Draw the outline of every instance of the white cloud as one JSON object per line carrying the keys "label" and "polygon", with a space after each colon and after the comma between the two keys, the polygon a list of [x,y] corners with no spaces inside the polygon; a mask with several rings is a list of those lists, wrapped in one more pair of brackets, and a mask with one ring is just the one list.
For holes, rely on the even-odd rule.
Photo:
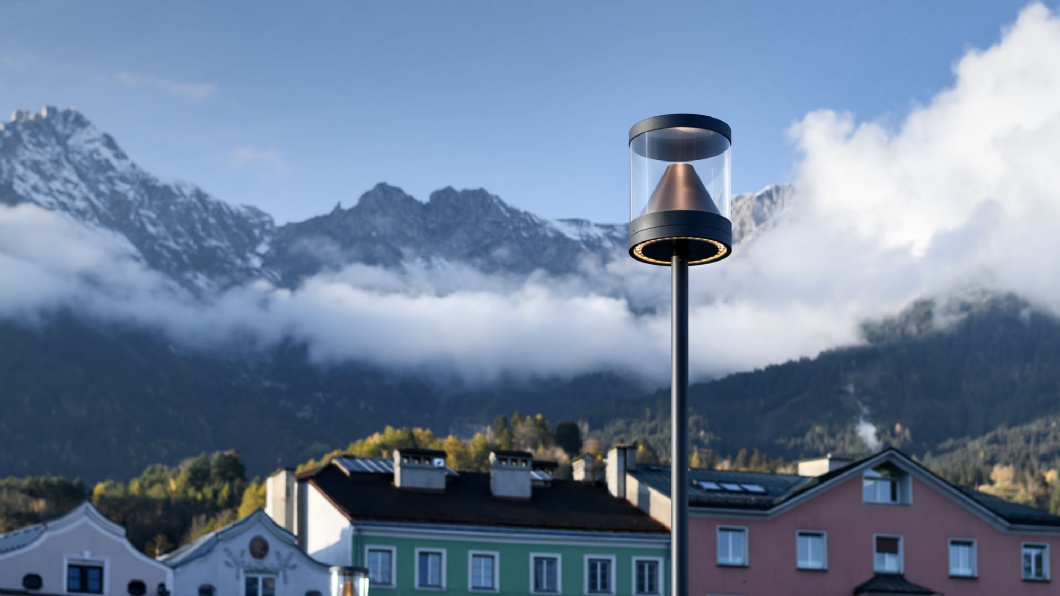
{"label": "white cloud", "polygon": [[242,147],[233,151],[231,155],[231,164],[237,168],[260,168],[285,177],[289,172],[289,168],[276,149],[268,148]]}
{"label": "white cloud", "polygon": [[127,72],[121,72],[112,77],[116,82],[131,87],[147,87],[157,89],[170,94],[197,101],[206,99],[216,93],[216,85],[212,83],[189,83],[145,76]]}
{"label": "white cloud", "polygon": [[[1056,229],[1060,210],[1060,61],[1043,58],[1060,55],[1060,20],[1041,5],[1028,7],[995,47],[969,53],[955,65],[955,83],[893,128],[828,111],[810,113],[790,131],[801,156],[793,210],[781,224],[724,262],[691,270],[691,375],[698,378],[776,363],[858,340],[857,325],[866,318],[893,313],[915,299],[975,287],[1016,292],[1060,314],[1060,277],[1053,273]],[[356,359],[408,369],[442,369],[472,380],[488,380],[502,374],[565,375],[601,369],[623,371],[665,384],[669,371],[669,273],[666,268],[645,266],[623,256],[563,278],[488,275],[448,263],[411,263],[401,272],[360,265],[310,279],[291,292],[260,283],[231,290],[210,305],[197,305],[141,265],[129,245],[104,233],[82,230],[57,216],[22,206],[0,210],[0,277],[21,281],[0,288],[0,313],[19,317],[39,306],[72,305],[98,316],[159,327],[186,342],[225,342],[238,333],[268,346],[286,336],[306,341],[318,360]],[[246,147],[233,154],[233,165],[285,168],[277,152]]]}

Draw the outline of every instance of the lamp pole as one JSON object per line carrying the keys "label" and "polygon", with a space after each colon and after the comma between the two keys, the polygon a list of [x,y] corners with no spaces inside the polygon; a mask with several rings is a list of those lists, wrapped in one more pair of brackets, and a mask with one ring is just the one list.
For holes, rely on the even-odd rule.
{"label": "lamp pole", "polygon": [[688,594],[688,572],[689,566],[688,543],[688,495],[689,491],[688,416],[688,247],[686,241],[678,241],[673,244],[671,263],[672,286],[671,407],[671,535],[673,554],[671,560],[672,596],[684,596]]}
{"label": "lamp pole", "polygon": [[689,596],[689,543],[688,538],[689,476],[688,435],[688,266],[717,262],[731,254],[731,222],[729,218],[731,128],[726,123],[708,116],[689,114],[670,114],[642,120],[630,129],[629,139],[631,162],[631,204],[629,236],[629,253],[635,260],[670,267],[672,276],[671,419],[671,590],[672,596]]}

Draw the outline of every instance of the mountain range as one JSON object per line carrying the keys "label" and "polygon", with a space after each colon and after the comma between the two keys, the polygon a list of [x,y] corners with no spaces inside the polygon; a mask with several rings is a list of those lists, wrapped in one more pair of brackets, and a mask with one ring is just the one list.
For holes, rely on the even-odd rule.
{"label": "mountain range", "polygon": [[[152,462],[173,462],[201,452],[238,447],[254,474],[309,458],[390,424],[428,426],[439,432],[462,432],[516,409],[586,422],[608,439],[666,441],[667,397],[642,378],[610,368],[567,375],[523,377],[503,374],[487,382],[469,383],[433,369],[393,368],[354,359],[319,360],[306,340],[288,336],[263,345],[237,337],[200,347],[181,342],[148,324],[89,315],[72,302],[0,313],[0,476],[51,473],[92,478],[132,476]],[[577,278],[626,258],[626,226],[575,220],[548,220],[511,206],[484,190],[441,189],[423,203],[394,186],[379,183],[352,206],[283,226],[255,207],[229,205],[191,184],[164,179],[143,169],[79,112],[48,107],[37,113],[21,110],[0,127],[0,205],[38,207],[113,238],[131,260],[162,278],[192,303],[204,303],[259,282],[291,291],[320,275],[337,275],[351,265],[398,272],[417,266],[444,270],[456,267],[488,277]],[[1052,364],[1060,343],[1060,324],[1013,295],[973,294],[925,300],[890,318],[864,324],[862,346],[832,349],[818,356],[700,383],[691,389],[696,444],[725,453],[751,446],[786,458],[839,450],[856,453],[880,439],[921,454],[993,431],[999,424],[1026,424],[1057,412],[1060,369]],[[733,198],[732,218],[737,246],[757,242],[785,217],[795,194],[790,186],[780,185]],[[626,300],[621,289],[601,290]]]}

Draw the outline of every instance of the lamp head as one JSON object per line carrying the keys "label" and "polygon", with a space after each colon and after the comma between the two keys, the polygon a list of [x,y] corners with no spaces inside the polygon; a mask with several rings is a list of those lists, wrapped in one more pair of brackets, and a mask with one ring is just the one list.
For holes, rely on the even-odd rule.
{"label": "lamp head", "polygon": [[729,175],[731,130],[725,122],[705,116],[688,114],[675,114],[646,119],[630,129],[631,173],[631,219],[629,233],[629,253],[634,258],[651,264],[670,265],[675,249],[688,250],[688,264],[694,265],[717,261],[731,254],[731,222],[729,218]]}

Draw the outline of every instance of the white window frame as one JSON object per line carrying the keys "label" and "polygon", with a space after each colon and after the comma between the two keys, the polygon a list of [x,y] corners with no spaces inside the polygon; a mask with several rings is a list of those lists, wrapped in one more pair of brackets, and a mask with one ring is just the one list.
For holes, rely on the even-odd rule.
{"label": "white window frame", "polygon": [[[796,530],[796,566],[798,570],[826,571],[828,568],[828,541],[827,532],[823,530]],[[799,537],[804,536],[818,536],[821,540],[821,566],[804,566],[799,557]]]}
{"label": "white window frame", "polygon": [[63,594],[96,594],[92,592],[70,592],[68,589],[68,571],[70,566],[81,566],[102,567],[102,572],[101,584],[102,590],[99,594],[108,594],[111,592],[109,584],[110,578],[109,557],[103,557],[97,558],[91,557],[89,552],[85,551],[83,557],[64,555],[63,567],[62,569],[63,575],[61,584]]}
{"label": "white window frame", "polygon": [[[902,535],[894,534],[873,534],[872,540],[873,568],[874,573],[895,574],[899,574],[904,573],[904,539]],[[897,552],[898,568],[895,570],[877,568],[877,538],[895,538],[898,542],[898,554]]]}
{"label": "white window frame", "polygon": [[364,549],[364,561],[365,567],[369,569],[369,577],[370,575],[370,564],[369,553],[372,551],[389,551],[390,555],[390,573],[389,582],[385,584],[370,583],[370,588],[391,588],[396,587],[396,567],[397,563],[396,558],[397,552],[397,548],[393,546],[370,545],[366,545]]}
{"label": "white window frame", "polygon": [[[499,592],[500,571],[499,567],[500,563],[500,553],[495,551],[468,550],[468,591],[480,593],[494,593]],[[489,557],[493,559],[493,563],[492,588],[482,588],[474,587],[473,561],[476,556],[479,557]]]}
{"label": "white window frame", "polygon": [[[1050,563],[1049,565],[1050,554],[1049,543],[1021,542],[1021,553],[1020,562],[1021,578],[1025,581],[1050,581]],[[1023,560],[1026,554],[1028,548],[1040,549],[1043,553],[1043,563],[1042,576],[1040,577],[1026,575],[1024,571]]]}
{"label": "white window frame", "polygon": [[[663,594],[664,589],[662,568],[663,566],[663,559],[658,557],[633,557],[632,562],[632,574],[631,593],[637,596],[655,596]],[[654,562],[656,565],[656,582],[657,592],[640,592],[637,588],[637,581],[638,577],[637,568],[639,562]]]}
{"label": "white window frame", "polygon": [[[717,566],[730,567],[749,567],[749,529],[745,526],[719,525],[716,528],[716,562]],[[721,558],[721,538],[722,532],[739,532],[743,534],[743,545],[742,562],[723,561]]]}
{"label": "white window frame", "polygon": [[[615,578],[616,572],[616,558],[614,555],[584,554],[583,573],[583,591],[585,595],[608,594],[616,594]],[[608,567],[608,591],[590,591],[590,561],[595,560],[605,560],[609,562]]]}
{"label": "white window frame", "polygon": [[[557,553],[530,552],[529,557],[529,594],[542,594],[555,595],[562,594],[563,585],[562,582],[562,556]],[[535,560],[539,558],[544,559],[554,559],[556,564],[556,589],[553,591],[546,591],[536,590],[534,582],[535,576]]]}
{"label": "white window frame", "polygon": [[[862,472],[862,495],[863,503],[878,505],[907,506],[912,504],[912,479],[907,471],[895,468],[900,475],[892,477],[886,477],[875,471],[875,467]],[[895,485],[894,492],[897,500],[877,500],[874,496],[870,498],[866,493],[866,482],[887,482]],[[873,494],[879,494],[877,489]]]}
{"label": "white window frame", "polygon": [[258,579],[258,592],[259,596],[262,596],[263,588],[263,580],[266,578],[272,578],[274,581],[274,594],[279,594],[279,585],[278,576],[271,573],[267,573],[251,571],[251,572],[244,573],[244,579],[242,587],[243,596],[246,596],[246,580],[253,577]]}
{"label": "white window frame", "polygon": [[[949,571],[949,577],[960,578],[975,578],[978,576],[977,551],[977,540],[970,538],[949,538],[947,545],[947,555]],[[970,573],[955,573],[952,556],[954,543],[961,543],[966,545],[970,545]]]}
{"label": "white window frame", "polygon": [[[442,591],[446,590],[447,582],[446,574],[447,558],[447,553],[445,548],[425,548],[415,548],[414,571],[415,590],[430,591]],[[419,562],[421,554],[440,554],[440,568],[439,572],[440,578],[440,584],[437,586],[426,586],[422,584],[420,576],[420,567]]]}

